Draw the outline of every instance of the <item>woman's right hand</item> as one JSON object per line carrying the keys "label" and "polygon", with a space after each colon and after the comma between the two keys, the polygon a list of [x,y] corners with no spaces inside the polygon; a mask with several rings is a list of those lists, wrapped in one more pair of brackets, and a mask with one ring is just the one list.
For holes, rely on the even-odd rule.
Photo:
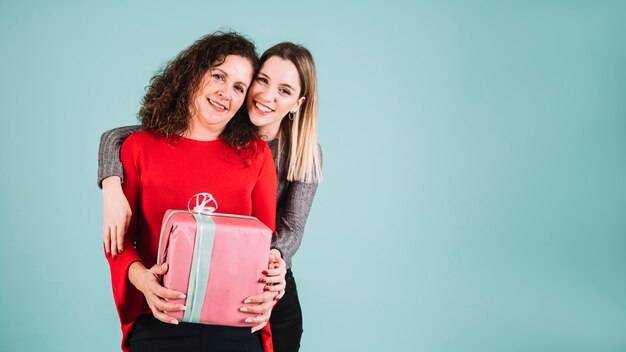
{"label": "woman's right hand", "polygon": [[128,227],[131,218],[132,212],[128,202],[122,190],[120,177],[116,176],[110,176],[102,181],[103,201],[104,218],[103,221],[103,238],[105,249],[107,254],[112,254],[114,257],[123,250],[124,236]]}
{"label": "woman's right hand", "polygon": [[169,303],[164,299],[184,299],[185,295],[181,292],[176,291],[165,288],[160,283],[160,277],[166,273],[168,269],[167,264],[155,265],[149,269],[139,262],[134,262],[129,269],[129,280],[137,289],[143,293],[148,304],[155,318],[165,323],[174,324],[178,324],[177,320],[166,314],[166,312],[182,311],[185,310],[185,306],[181,304]]}

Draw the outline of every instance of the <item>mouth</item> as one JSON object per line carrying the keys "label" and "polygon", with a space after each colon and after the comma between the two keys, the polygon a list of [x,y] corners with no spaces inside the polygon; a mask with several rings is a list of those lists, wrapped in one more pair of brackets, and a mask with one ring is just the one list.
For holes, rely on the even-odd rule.
{"label": "mouth", "polygon": [[226,106],[220,104],[214,101],[209,98],[207,98],[207,100],[209,103],[211,105],[217,109],[215,110],[222,111],[226,111],[228,110]]}
{"label": "mouth", "polygon": [[255,102],[255,107],[260,111],[264,113],[270,113],[276,111],[256,101]]}

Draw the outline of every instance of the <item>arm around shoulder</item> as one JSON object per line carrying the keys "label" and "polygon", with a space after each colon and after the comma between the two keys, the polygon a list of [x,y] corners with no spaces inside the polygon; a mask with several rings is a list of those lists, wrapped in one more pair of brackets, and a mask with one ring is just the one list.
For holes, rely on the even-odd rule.
{"label": "arm around shoulder", "polygon": [[141,131],[142,129],[140,125],[135,125],[133,126],[128,126],[112,129],[105,132],[101,135],[99,148],[98,161],[98,186],[102,189],[102,181],[106,178],[112,176],[118,176],[123,184],[124,180],[123,169],[120,157],[121,146],[126,139],[132,134]]}

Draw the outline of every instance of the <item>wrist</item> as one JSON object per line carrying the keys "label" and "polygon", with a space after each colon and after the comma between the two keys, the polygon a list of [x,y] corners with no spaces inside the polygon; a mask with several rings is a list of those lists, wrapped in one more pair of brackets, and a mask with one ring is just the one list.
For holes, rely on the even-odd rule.
{"label": "wrist", "polygon": [[139,291],[143,292],[143,286],[140,279],[142,275],[149,270],[140,262],[135,260],[130,266],[128,270],[128,279]]}
{"label": "wrist", "polygon": [[121,178],[118,176],[109,176],[102,181],[102,190],[104,191],[117,189],[116,186],[121,188]]}
{"label": "wrist", "polygon": [[271,248],[270,250],[270,254],[273,254],[276,258],[277,259],[282,259],[282,252],[277,248]]}

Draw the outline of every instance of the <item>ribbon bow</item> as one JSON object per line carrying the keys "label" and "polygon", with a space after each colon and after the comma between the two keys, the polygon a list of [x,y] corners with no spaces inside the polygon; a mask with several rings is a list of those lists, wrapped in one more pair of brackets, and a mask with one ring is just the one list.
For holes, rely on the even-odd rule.
{"label": "ribbon bow", "polygon": [[[204,214],[208,214],[213,212],[218,209],[218,204],[212,194],[208,193],[198,193],[190,198],[188,202],[188,211],[192,212]],[[195,206],[191,209],[191,201],[195,198]],[[209,205],[210,202],[213,202],[215,206],[214,207]]]}

